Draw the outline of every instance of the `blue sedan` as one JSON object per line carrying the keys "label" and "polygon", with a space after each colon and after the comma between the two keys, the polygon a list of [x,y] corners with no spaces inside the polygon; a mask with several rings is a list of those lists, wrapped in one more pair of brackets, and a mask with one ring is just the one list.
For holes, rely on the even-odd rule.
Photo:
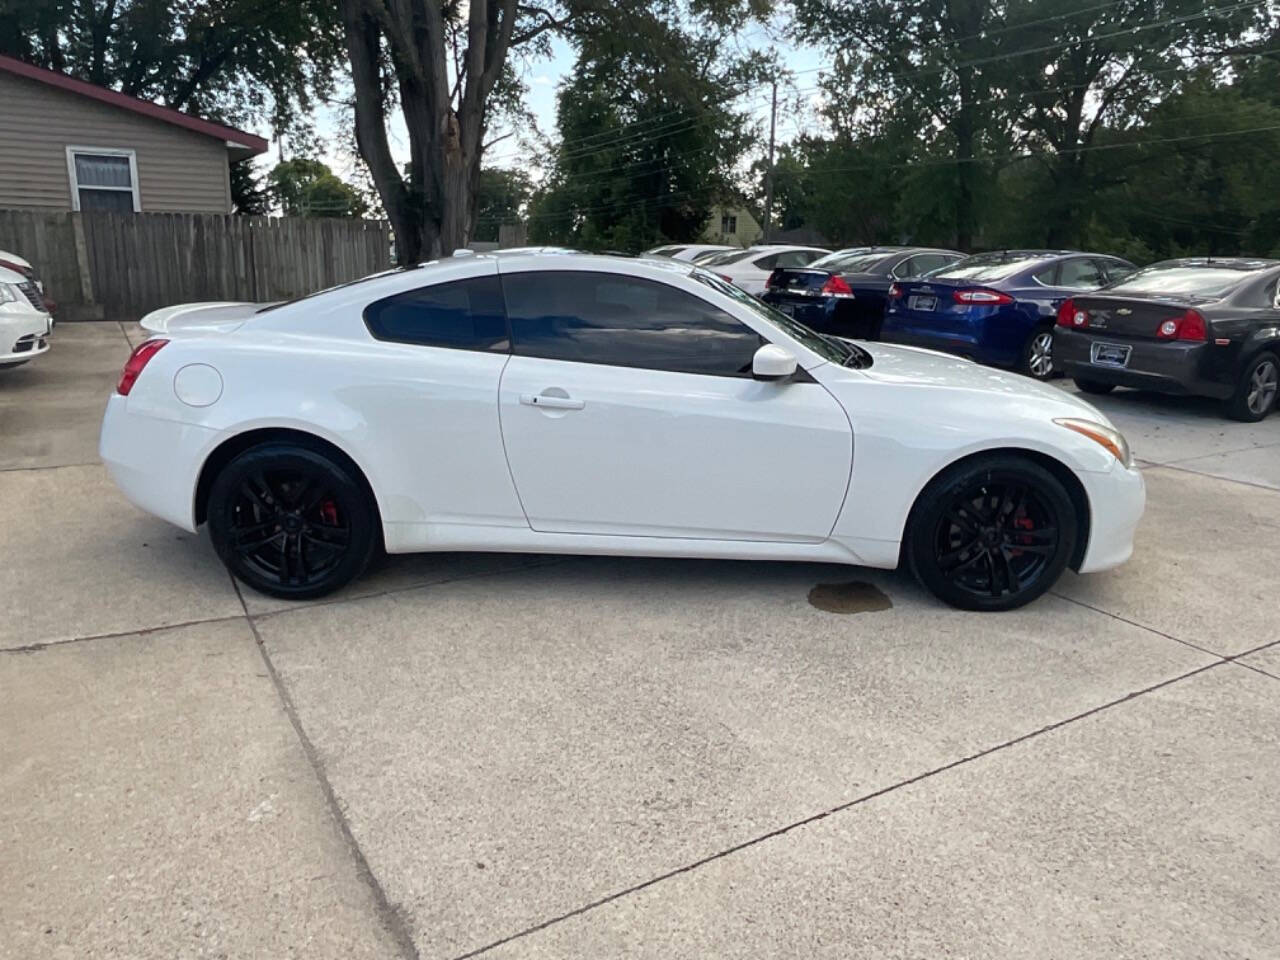
{"label": "blue sedan", "polygon": [[890,290],[880,337],[887,341],[921,346],[965,356],[982,363],[1014,369],[1040,380],[1052,376],[1052,333],[1058,306],[1071,295],[1094,290],[1131,274],[1135,265],[1114,256],[1070,251],[1010,250],[975,255],[941,268],[918,280],[895,283]]}

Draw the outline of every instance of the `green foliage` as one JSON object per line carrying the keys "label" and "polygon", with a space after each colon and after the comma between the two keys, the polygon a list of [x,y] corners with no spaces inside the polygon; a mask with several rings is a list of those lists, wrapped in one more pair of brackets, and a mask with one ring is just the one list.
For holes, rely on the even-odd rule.
{"label": "green foliage", "polygon": [[501,225],[517,223],[522,220],[526,208],[533,194],[533,184],[528,174],[519,169],[486,168],[481,170],[476,191],[476,213],[473,240],[496,243]]}
{"label": "green foliage", "polygon": [[288,130],[303,123],[317,95],[327,95],[342,54],[342,34],[335,5],[324,0],[291,0],[282,4],[260,0],[62,0],[4,0],[0,5],[0,52],[142,98],[226,122],[243,124],[266,119],[277,129]]}
{"label": "green foliage", "polygon": [[229,174],[233,211],[238,214],[262,216],[269,212],[271,197],[261,178],[254,170],[254,161],[252,157],[230,162]]}
{"label": "green foliage", "polygon": [[559,91],[557,124],[561,145],[554,154],[546,184],[533,201],[530,217],[531,240],[594,249],[638,250],[666,241],[691,241],[700,236],[714,203],[737,200],[733,166],[759,132],[730,102],[735,92],[763,81],[765,66],[752,57],[728,53],[730,35],[765,6],[746,0],[663,0],[644,6],[610,5],[574,32],[578,61]]}
{"label": "green foliage", "polygon": [[367,210],[368,204],[356,189],[339,178],[321,161],[305,158],[297,158],[276,164],[268,175],[270,194],[285,216],[324,217],[362,217]]}

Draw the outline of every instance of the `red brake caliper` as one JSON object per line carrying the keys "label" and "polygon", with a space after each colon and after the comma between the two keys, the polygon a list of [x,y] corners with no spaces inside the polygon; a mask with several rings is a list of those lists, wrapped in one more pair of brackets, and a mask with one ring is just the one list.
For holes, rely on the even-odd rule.
{"label": "red brake caliper", "polygon": [[[1034,529],[1034,522],[1024,514],[1013,518],[1013,524],[1016,528],[1029,531]],[[1022,544],[1027,545],[1031,543],[1031,537],[1023,537],[1018,539]],[[1022,555],[1022,551],[1014,549],[1010,552],[1016,556]]]}
{"label": "red brake caliper", "polygon": [[322,519],[327,525],[334,526],[338,526],[338,516],[336,502],[332,499],[327,499],[320,504],[320,514]]}

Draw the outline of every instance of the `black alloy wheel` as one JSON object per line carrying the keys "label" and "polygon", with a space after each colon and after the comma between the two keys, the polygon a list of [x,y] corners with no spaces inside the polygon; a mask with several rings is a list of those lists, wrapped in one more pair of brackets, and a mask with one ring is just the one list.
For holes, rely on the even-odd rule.
{"label": "black alloy wheel", "polygon": [[910,562],[921,583],[946,603],[965,609],[990,611],[1011,610],[1034,600],[1054,584],[1070,559],[1077,537],[1077,514],[1068,492],[1052,473],[1028,459],[1002,454],[963,460],[928,486],[914,507],[907,534]]}
{"label": "black alloy wheel", "polygon": [[369,562],[375,542],[376,514],[351,465],[322,451],[288,443],[268,443],[240,454],[221,470],[210,489],[208,515],[211,537],[218,554],[236,577],[262,593],[289,599],[312,599],[336,590],[358,576]]}
{"label": "black alloy wheel", "polygon": [[1258,422],[1265,418],[1275,408],[1280,390],[1280,357],[1270,352],[1263,352],[1246,365],[1234,394],[1226,403],[1226,412],[1231,418],[1245,422]]}

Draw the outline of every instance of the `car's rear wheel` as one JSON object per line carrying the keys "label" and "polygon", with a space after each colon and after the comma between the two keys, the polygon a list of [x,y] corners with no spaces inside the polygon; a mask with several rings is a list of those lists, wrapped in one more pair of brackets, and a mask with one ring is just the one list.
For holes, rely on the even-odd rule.
{"label": "car's rear wheel", "polygon": [[1041,326],[1034,330],[1024,346],[1020,372],[1037,380],[1048,380],[1053,374],[1052,350],[1053,332],[1052,326]]}
{"label": "car's rear wheel", "polygon": [[1048,470],[1029,459],[1010,454],[996,454],[964,460],[935,479],[920,495],[909,519],[906,540],[909,563],[921,583],[943,601],[963,609],[987,611],[1009,610],[1025,605],[1040,596],[1056,582],[1074,551],[1077,535],[1077,515],[1073,501],[1061,482]]}
{"label": "car's rear wheel", "polygon": [[211,537],[218,555],[237,578],[261,593],[299,601],[323,596],[350,582],[365,569],[375,549],[377,513],[352,464],[323,450],[286,442],[270,442],[241,453],[220,470],[210,488],[207,514]]}
{"label": "car's rear wheel", "polygon": [[1280,358],[1269,352],[1264,352],[1246,366],[1237,385],[1236,391],[1226,404],[1226,413],[1234,419],[1245,422],[1256,422],[1262,420],[1275,408],[1280,387]]}
{"label": "car's rear wheel", "polygon": [[1085,393],[1096,395],[1104,395],[1110,393],[1115,388],[1114,384],[1106,383],[1076,377],[1074,382],[1078,389]]}

